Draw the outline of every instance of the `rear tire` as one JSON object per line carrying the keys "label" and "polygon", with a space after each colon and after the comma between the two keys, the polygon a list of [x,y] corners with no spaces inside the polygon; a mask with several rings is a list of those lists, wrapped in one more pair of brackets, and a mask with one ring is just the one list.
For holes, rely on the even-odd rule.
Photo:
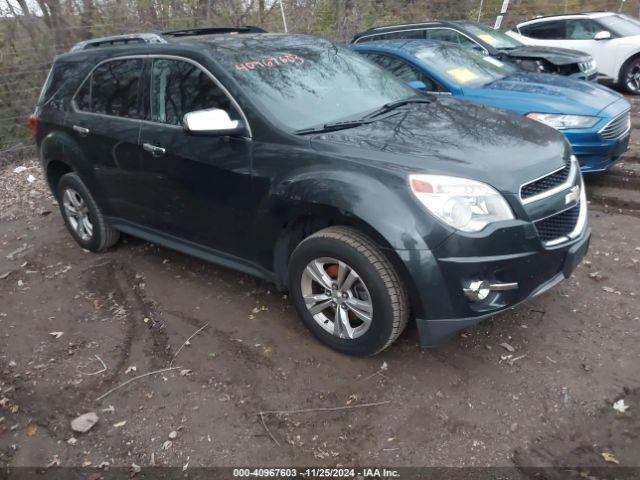
{"label": "rear tire", "polygon": [[83,248],[95,252],[101,252],[114,245],[119,239],[120,233],[107,224],[99,208],[90,192],[77,174],[72,172],[62,176],[57,186],[57,196],[61,212],[67,228],[75,240]]}
{"label": "rear tire", "polygon": [[636,95],[640,94],[640,55],[628,61],[620,73],[619,86],[628,93]]}
{"label": "rear tire", "polygon": [[345,354],[364,356],[373,355],[385,349],[398,338],[408,322],[409,306],[406,290],[394,267],[373,241],[355,229],[348,227],[330,227],[310,235],[299,244],[291,255],[289,263],[289,289],[294,306],[305,324],[318,339],[330,347]]}

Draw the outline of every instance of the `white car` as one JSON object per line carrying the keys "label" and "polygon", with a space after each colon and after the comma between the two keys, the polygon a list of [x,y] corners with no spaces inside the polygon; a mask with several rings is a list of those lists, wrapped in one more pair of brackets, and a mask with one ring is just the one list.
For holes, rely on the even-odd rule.
{"label": "white car", "polygon": [[519,24],[506,34],[526,44],[567,48],[581,51],[591,54],[597,62],[599,77],[602,81],[614,83],[634,94],[640,94],[640,20],[624,14],[606,12],[590,13],[542,17],[527,21]]}

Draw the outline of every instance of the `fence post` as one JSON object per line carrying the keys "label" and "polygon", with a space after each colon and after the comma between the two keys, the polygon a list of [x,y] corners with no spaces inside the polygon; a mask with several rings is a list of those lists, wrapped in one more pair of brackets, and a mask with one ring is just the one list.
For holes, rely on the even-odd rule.
{"label": "fence post", "polygon": [[622,0],[620,1],[620,5],[618,11],[618,12],[622,12],[624,4],[626,0]]}
{"label": "fence post", "polygon": [[503,0],[503,3],[501,8],[500,13],[496,18],[494,29],[498,30],[501,27],[504,16],[507,12],[510,0]]}
{"label": "fence post", "polygon": [[285,33],[288,33],[288,31],[285,13],[284,9],[283,0],[279,0],[280,7],[283,24]]}
{"label": "fence post", "polygon": [[479,8],[478,12],[477,21],[480,22],[483,8],[483,0],[480,0]]}

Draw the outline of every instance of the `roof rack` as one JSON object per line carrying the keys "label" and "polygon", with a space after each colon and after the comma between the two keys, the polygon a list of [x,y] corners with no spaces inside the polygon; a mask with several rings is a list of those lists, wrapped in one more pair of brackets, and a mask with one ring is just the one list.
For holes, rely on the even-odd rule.
{"label": "roof rack", "polygon": [[267,33],[264,29],[253,26],[241,26],[239,27],[208,27],[185,29],[162,32],[163,35],[167,35],[179,37],[182,36],[194,36],[198,35],[221,34],[229,33],[232,34],[257,33]]}
{"label": "roof rack", "polygon": [[124,45],[135,43],[143,43],[147,44],[158,43],[168,43],[161,36],[155,33],[135,33],[133,34],[128,34],[97,38],[84,41],[78,43],[73,46],[70,51],[76,51],[107,46]]}

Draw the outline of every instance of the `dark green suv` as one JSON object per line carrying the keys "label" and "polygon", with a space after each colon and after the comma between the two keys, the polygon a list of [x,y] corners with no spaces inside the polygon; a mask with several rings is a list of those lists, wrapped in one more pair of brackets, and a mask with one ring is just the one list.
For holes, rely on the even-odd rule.
{"label": "dark green suv", "polygon": [[485,317],[541,293],[569,275],[586,252],[590,233],[581,175],[563,135],[536,122],[456,100],[419,93],[364,58],[333,43],[312,36],[262,33],[250,28],[193,30],[103,38],[84,42],[56,59],[31,120],[44,170],[70,232],[83,248],[99,252],[115,244],[121,231],[267,280],[286,290],[305,324],[321,341],[345,354],[372,355],[391,345],[412,317],[418,324],[421,345],[432,346]]}

